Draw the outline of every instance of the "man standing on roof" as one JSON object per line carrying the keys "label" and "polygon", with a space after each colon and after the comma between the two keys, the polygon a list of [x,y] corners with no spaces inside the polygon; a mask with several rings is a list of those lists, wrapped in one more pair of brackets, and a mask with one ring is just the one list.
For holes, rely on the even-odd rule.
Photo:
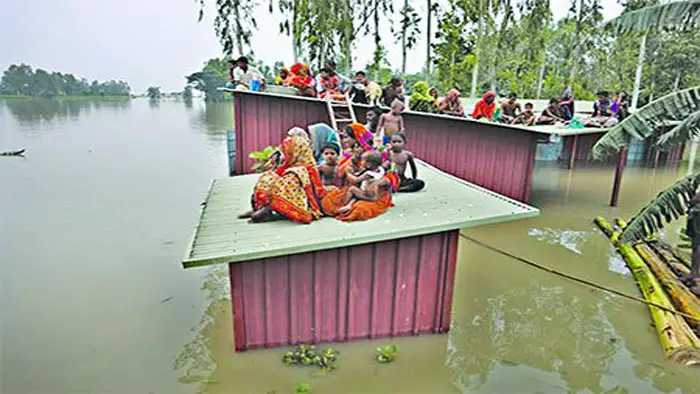
{"label": "man standing on roof", "polygon": [[[331,77],[337,77],[339,80],[339,91],[344,94],[346,92],[350,89],[352,85],[352,81],[347,77],[341,74],[336,71],[336,64],[334,60],[331,59],[326,61],[324,68],[328,70]],[[323,91],[323,87],[321,85],[321,77],[320,73],[316,78],[316,89],[319,94]]]}
{"label": "man standing on roof", "polygon": [[242,87],[249,90],[256,91],[260,91],[264,90],[265,82],[264,77],[260,71],[254,67],[249,66],[249,61],[247,57],[242,56],[235,60],[236,67],[231,71],[233,85],[237,88]]}

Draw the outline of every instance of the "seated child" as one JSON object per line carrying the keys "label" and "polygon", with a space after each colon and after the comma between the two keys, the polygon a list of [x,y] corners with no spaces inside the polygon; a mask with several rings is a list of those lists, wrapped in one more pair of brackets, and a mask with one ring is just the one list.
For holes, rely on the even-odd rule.
{"label": "seated child", "polygon": [[392,103],[390,112],[382,114],[379,118],[379,122],[377,126],[377,131],[383,135],[383,143],[384,145],[388,144],[393,134],[397,132],[404,132],[404,122],[401,114],[404,109],[404,103],[397,99]]}
{"label": "seated child", "polygon": [[373,151],[368,151],[363,153],[361,157],[362,163],[364,169],[357,177],[361,180],[360,187],[354,186],[349,187],[345,196],[345,205],[337,211],[340,215],[351,211],[354,203],[360,200],[367,201],[378,201],[380,193],[380,188],[390,188],[389,183],[384,179],[385,171],[382,165],[382,157],[380,153]]}
{"label": "seated child", "polygon": [[[405,149],[406,137],[404,133],[399,132],[392,135],[390,143],[391,148],[390,153],[390,159],[400,180],[398,192],[415,192],[423,189],[425,185],[424,181],[417,179],[417,169],[413,154],[409,151]],[[411,167],[412,178],[408,178],[405,176],[407,164]]]}
{"label": "seated child", "polygon": [[512,124],[522,124],[526,126],[530,126],[534,124],[535,120],[534,107],[532,103],[529,102],[524,105],[524,111],[517,116],[513,119]]}
{"label": "seated child", "polygon": [[322,182],[324,186],[335,186],[335,177],[337,161],[340,152],[337,146],[332,144],[326,144],[322,150],[322,154],[323,162],[317,166],[317,168],[320,174]]}
{"label": "seated child", "polygon": [[561,117],[558,105],[558,100],[553,98],[549,101],[549,105],[545,109],[536,121],[537,125],[550,125],[554,124],[558,122],[567,122]]}

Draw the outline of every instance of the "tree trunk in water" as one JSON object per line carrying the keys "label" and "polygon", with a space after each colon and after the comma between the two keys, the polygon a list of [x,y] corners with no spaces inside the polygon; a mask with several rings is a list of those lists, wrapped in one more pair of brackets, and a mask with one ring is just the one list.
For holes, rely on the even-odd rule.
{"label": "tree trunk in water", "polygon": [[425,68],[426,72],[425,79],[428,80],[430,79],[431,59],[431,33],[432,1],[428,0],[427,3],[428,8],[427,13],[427,34],[426,38],[427,46],[426,44],[427,49],[427,53],[426,64]]}
{"label": "tree trunk in water", "polygon": [[700,342],[683,318],[667,310],[676,310],[670,300],[657,280],[636,251],[627,244],[616,242],[619,235],[608,221],[601,217],[596,217],[595,222],[598,226],[616,247],[632,274],[645,300],[650,303],[662,306],[667,309],[662,309],[652,305],[648,305],[649,312],[657,332],[657,334],[665,354],[670,359],[679,354],[691,354],[687,361],[694,362],[698,361],[697,348]]}
{"label": "tree trunk in water", "polygon": [[546,63],[547,62],[543,61],[538,74],[537,86],[536,95],[535,99],[540,99],[541,97],[541,93],[543,84],[543,80],[546,67]]}
{"label": "tree trunk in water", "polygon": [[647,35],[646,34],[641,37],[637,67],[636,70],[634,87],[631,105],[630,106],[630,110],[632,111],[636,110],[638,104],[640,92],[644,60]]}
{"label": "tree trunk in water", "polygon": [[678,310],[696,318],[698,320],[687,319],[689,326],[694,329],[696,333],[700,330],[700,300],[683,285],[668,267],[648,245],[643,243],[635,246],[636,250],[649,267],[661,284],[669,296],[671,301]]}
{"label": "tree trunk in water", "polygon": [[476,62],[473,69],[472,78],[471,92],[470,97],[475,98],[477,95],[477,88],[478,82],[479,66],[481,53],[480,49],[481,45],[481,41],[483,26],[483,0],[479,0],[479,23],[476,46],[475,47],[475,54]]}

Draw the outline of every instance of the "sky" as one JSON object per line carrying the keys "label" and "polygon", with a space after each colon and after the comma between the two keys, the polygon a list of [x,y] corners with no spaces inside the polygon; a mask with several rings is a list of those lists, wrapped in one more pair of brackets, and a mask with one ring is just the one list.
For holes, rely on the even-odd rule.
{"label": "sky", "polygon": [[[135,93],[142,93],[150,86],[160,86],[164,92],[180,91],[185,83],[184,76],[199,70],[206,59],[221,56],[221,48],[214,34],[213,22],[214,0],[206,0],[205,19],[197,23],[198,4],[192,0],[0,0],[0,70],[5,70],[10,64],[23,63],[50,71],[68,72],[81,77],[100,80],[119,79],[129,82]],[[252,44],[255,56],[270,65],[279,60],[288,64],[292,62],[291,39],[279,33],[280,15],[267,13],[267,1],[261,0],[255,14],[259,27],[253,34]],[[426,47],[425,38],[421,37],[414,50],[409,53],[407,73],[420,72],[425,61]],[[382,37],[387,37],[383,44],[387,47],[392,68],[401,67],[401,51],[389,31],[389,25],[385,23]],[[359,38],[355,51],[354,65],[363,66],[368,63],[373,49],[371,37]],[[555,20],[564,17],[569,7],[569,0],[551,0]],[[619,14],[621,9],[616,0],[602,0],[605,18],[609,19]],[[414,7],[424,14],[427,2],[411,0]],[[403,2],[395,0],[397,10]]]}

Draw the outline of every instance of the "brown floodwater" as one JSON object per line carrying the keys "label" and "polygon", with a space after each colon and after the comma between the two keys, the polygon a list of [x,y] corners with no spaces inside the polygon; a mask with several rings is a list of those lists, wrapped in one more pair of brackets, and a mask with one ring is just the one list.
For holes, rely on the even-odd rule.
{"label": "brown floodwater", "polygon": [[[596,215],[628,218],[661,189],[686,174],[687,166],[668,170],[632,168],[625,172],[619,209],[608,208],[613,169],[579,167],[568,172],[548,163],[537,163],[531,204],[541,209],[540,217],[464,231],[455,287],[452,328],[448,334],[335,344],[340,353],[337,371],[316,377],[314,368],[286,367],[280,361],[284,349],[259,350],[235,354],[232,350],[231,312],[225,266],[184,271],[179,265],[210,178],[226,175],[225,135],[231,120],[231,106],[165,101],[159,103],[137,100],[130,102],[0,102],[0,151],[27,148],[26,158],[0,158],[0,370],[0,394],[121,393],[293,393],[298,382],[307,382],[312,393],[700,393],[699,371],[666,363],[647,311],[642,304],[597,290],[527,265],[476,244],[473,239],[552,268],[635,296],[639,294],[625,264],[591,222]],[[400,348],[395,363],[380,365],[373,360],[374,347],[394,343]],[[664,232],[670,243],[676,241],[677,224]]]}

